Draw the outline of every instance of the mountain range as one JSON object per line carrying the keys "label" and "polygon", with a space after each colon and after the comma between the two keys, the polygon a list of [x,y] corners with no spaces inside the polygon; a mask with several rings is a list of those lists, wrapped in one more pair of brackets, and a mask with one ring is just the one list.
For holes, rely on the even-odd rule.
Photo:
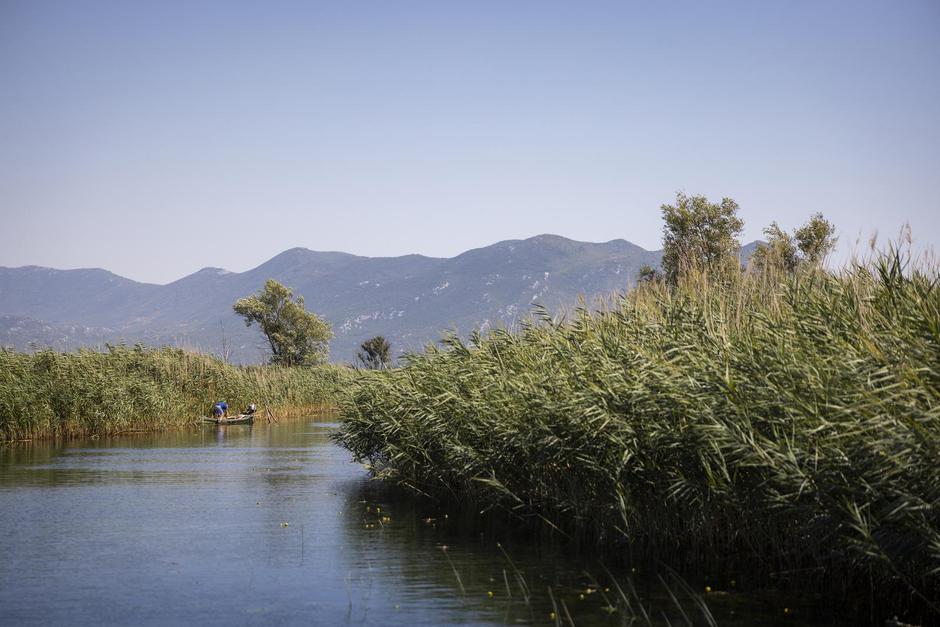
{"label": "mountain range", "polygon": [[[208,267],[166,285],[140,283],[101,269],[59,270],[35,266],[0,268],[0,345],[20,350],[49,346],[59,350],[121,342],[179,346],[214,353],[240,363],[257,363],[267,359],[266,344],[257,326],[247,327],[231,308],[235,300],[257,292],[270,277],[305,297],[306,307],[330,321],[336,334],[330,345],[330,359],[336,362],[353,362],[359,343],[378,334],[390,340],[395,356],[441,338],[442,331],[452,329],[463,335],[473,330],[512,325],[526,316],[536,302],[557,313],[609,293],[626,291],[643,264],[658,265],[663,252],[646,250],[621,238],[602,243],[581,242],[554,235],[541,235],[523,240],[506,240],[450,258],[433,258],[415,254],[396,257],[366,257],[338,252],[318,252],[300,248],[289,249],[251,270],[239,273]],[[742,257],[748,257],[756,242],[742,248]]]}

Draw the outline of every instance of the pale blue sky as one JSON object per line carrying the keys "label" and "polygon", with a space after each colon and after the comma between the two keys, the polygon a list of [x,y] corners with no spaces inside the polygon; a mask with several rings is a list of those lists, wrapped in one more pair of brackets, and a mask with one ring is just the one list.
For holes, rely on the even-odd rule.
{"label": "pale blue sky", "polygon": [[377,256],[411,253],[448,257],[471,247],[548,232],[591,242],[620,238],[658,249],[661,232],[660,207],[679,190],[738,200],[750,241],[773,219],[790,229],[818,210],[837,224],[844,245],[875,231],[893,237],[906,220],[922,245],[940,245],[940,1],[876,2],[335,2],[62,2],[0,0],[0,265],[99,266],[138,280],[168,282],[208,265],[243,271],[292,246]]}

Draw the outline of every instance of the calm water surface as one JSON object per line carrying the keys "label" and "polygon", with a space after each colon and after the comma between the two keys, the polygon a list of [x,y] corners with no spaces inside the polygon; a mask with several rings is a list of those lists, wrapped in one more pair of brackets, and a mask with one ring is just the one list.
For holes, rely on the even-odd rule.
{"label": "calm water surface", "polygon": [[[618,605],[616,587],[596,558],[581,558],[550,541],[512,538],[505,528],[487,524],[485,515],[474,521],[374,480],[328,437],[337,425],[322,417],[270,425],[207,427],[186,431],[57,443],[42,442],[0,448],[0,625],[175,624],[224,625],[442,625],[556,624],[553,618],[578,625],[630,625],[622,606],[615,613],[603,608]],[[784,611],[781,600],[716,593],[702,595],[719,625],[807,625],[810,612],[823,624],[832,624],[832,617],[819,617],[819,608]],[[630,598],[629,579],[658,624],[684,624],[683,610],[694,624],[708,624],[696,602],[674,585],[684,610],[678,609],[658,580],[642,585],[642,573],[613,572]]]}

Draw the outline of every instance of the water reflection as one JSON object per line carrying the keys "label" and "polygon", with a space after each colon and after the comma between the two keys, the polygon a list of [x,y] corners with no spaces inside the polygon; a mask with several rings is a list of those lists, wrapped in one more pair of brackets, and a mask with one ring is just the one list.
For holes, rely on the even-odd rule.
{"label": "water reflection", "polygon": [[[628,590],[630,564],[565,544],[549,533],[535,540],[504,514],[481,515],[461,503],[435,503],[373,480],[330,440],[332,416],[276,424],[206,426],[187,430],[61,443],[27,443],[0,449],[0,605],[4,623],[15,624],[348,624],[549,624],[569,618],[577,625],[618,625],[627,620],[614,580]],[[739,599],[732,606],[715,599],[720,624],[801,624],[799,612],[784,616],[773,603],[755,610]],[[654,576],[640,571],[631,576],[646,607],[677,623],[683,619]],[[704,624],[691,599],[682,603],[696,624]]]}

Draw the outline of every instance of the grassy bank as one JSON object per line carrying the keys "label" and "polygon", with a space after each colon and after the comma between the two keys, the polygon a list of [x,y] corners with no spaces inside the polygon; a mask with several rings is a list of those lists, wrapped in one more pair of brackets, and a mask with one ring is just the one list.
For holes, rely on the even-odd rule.
{"label": "grassy bank", "polygon": [[673,563],[719,563],[757,579],[820,589],[894,613],[938,611],[940,548],[940,292],[935,265],[922,272],[907,268],[897,255],[889,255],[834,275],[810,270],[791,276],[745,274],[719,284],[702,275],[687,277],[675,290],[656,283],[637,289],[602,313],[579,312],[563,323],[542,319],[516,332],[496,332],[464,344],[455,339],[411,358],[403,369],[362,375],[345,403],[341,442],[375,469],[421,490],[446,489],[483,504],[514,508],[520,515],[545,518],[571,534],[641,547]]}
{"label": "grassy bank", "polygon": [[74,353],[41,352],[29,354],[0,350],[0,441],[93,434],[109,434],[135,430],[153,430],[186,424],[210,412],[211,403],[225,399],[234,411],[252,403],[278,410],[334,402],[347,371],[340,367],[288,368],[270,366],[236,367],[209,356],[170,348],[152,349],[118,346],[105,353],[85,350]]}

